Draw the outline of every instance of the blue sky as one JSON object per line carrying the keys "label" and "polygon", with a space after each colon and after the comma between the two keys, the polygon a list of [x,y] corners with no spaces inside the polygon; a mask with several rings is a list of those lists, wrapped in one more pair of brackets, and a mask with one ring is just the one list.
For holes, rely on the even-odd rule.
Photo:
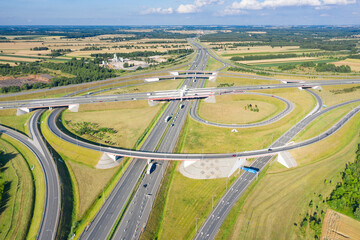
{"label": "blue sky", "polygon": [[93,0],[0,0],[0,25],[328,25],[342,25],[353,24],[360,25],[360,0],[189,0],[185,1],[175,0],[135,0],[131,1],[119,0],[103,0],[99,1]]}

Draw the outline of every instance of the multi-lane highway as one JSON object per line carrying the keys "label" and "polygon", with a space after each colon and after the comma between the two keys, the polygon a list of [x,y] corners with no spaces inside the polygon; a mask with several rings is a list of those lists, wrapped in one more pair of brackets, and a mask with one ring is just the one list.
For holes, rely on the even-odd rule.
{"label": "multi-lane highway", "polygon": [[[82,104],[91,103],[108,102],[142,100],[147,100],[156,97],[179,97],[179,90],[168,90],[166,91],[160,91],[149,93],[137,93],[114,95],[88,96],[84,96],[65,98],[42,99],[18,101],[6,101],[0,102],[0,108],[4,109],[23,108],[27,107],[29,108],[44,107],[67,106],[73,104]],[[302,88],[309,88],[319,86],[339,85],[354,84],[360,84],[360,78],[358,79],[336,80],[308,81],[305,83],[274,84],[268,85],[239,86],[216,88],[190,88],[187,92],[188,96],[205,95],[223,94],[240,92],[243,91],[248,91],[269,89]]]}
{"label": "multi-lane highway", "polygon": [[[126,234],[125,239],[130,239],[134,237],[130,234],[136,234],[137,238],[141,231],[134,231],[142,227],[139,226],[145,224],[150,213],[153,201],[159,187],[165,169],[167,164],[165,163],[157,165],[151,176],[146,176],[140,179],[148,163],[142,159],[134,159],[131,164],[126,170],[124,174],[94,219],[81,235],[81,239],[105,239],[111,236],[112,228],[116,229],[114,239],[118,239],[123,238]],[[177,139],[181,129],[180,123],[175,123],[176,116],[178,112],[184,112],[189,109],[179,107],[179,102],[171,102],[156,124],[145,141],[141,148],[142,151],[159,151],[163,150],[170,151],[174,148]],[[49,123],[50,129],[54,129],[54,132],[59,130],[55,123],[55,117],[59,110],[49,117]],[[193,66],[203,59],[203,53],[199,51]],[[136,189],[139,179],[141,180],[140,187]],[[138,199],[144,199],[145,203],[138,201]],[[127,201],[131,201],[129,207],[127,207]],[[167,120],[169,116],[173,116],[170,121]],[[122,231],[131,227],[132,230]],[[135,196],[131,199],[133,191]],[[188,79],[184,84],[189,83]],[[144,186],[148,187],[144,190]],[[153,195],[153,198],[148,197]]]}
{"label": "multi-lane highway", "polygon": [[44,209],[40,227],[38,232],[37,239],[55,239],[57,231],[59,220],[61,198],[60,189],[60,182],[55,163],[45,144],[39,131],[39,118],[43,111],[37,111],[31,118],[29,124],[29,129],[32,139],[30,139],[26,136],[9,128],[0,125],[0,131],[5,134],[17,140],[23,144],[33,152],[37,158],[42,168],[45,179],[45,198]]}
{"label": "multi-lane highway", "polygon": [[[329,136],[335,132],[360,111],[360,106],[356,107],[325,132],[311,139],[290,145],[286,145],[294,136],[324,113],[346,104],[360,102],[360,99],[354,100],[324,109],[320,111],[322,105],[321,98],[310,90],[317,100],[317,107],[303,119],[272,144],[269,148],[236,153],[206,154],[172,154],[181,130],[189,111],[192,117],[201,122],[215,126],[236,128],[245,127],[254,127],[272,123],[282,118],[292,111],[294,105],[285,99],[275,96],[286,103],[286,109],[272,119],[253,125],[232,125],[209,123],[197,116],[196,111],[199,100],[191,101],[171,101],[147,138],[139,151],[109,147],[103,147],[73,138],[62,132],[57,125],[57,118],[63,109],[54,110],[48,119],[48,124],[51,131],[64,140],[80,146],[120,156],[135,157],[93,220],[81,235],[81,239],[137,239],[146,226],[154,201],[167,165],[166,161],[161,162],[156,160],[193,160],[241,157],[258,157],[251,166],[260,170],[264,168],[274,154],[312,144]],[[41,112],[37,111],[30,121],[30,130],[33,140],[29,140],[24,136],[10,129],[0,126],[1,131],[17,139],[30,148],[38,158],[42,166],[46,182],[46,190],[44,214],[38,236],[39,239],[55,239],[60,209],[60,184],[55,165],[39,132],[37,124]],[[73,104],[141,100],[145,100],[168,97],[179,97],[179,90],[171,90],[148,93],[139,93],[97,96],[90,95],[78,97],[31,100],[23,101],[0,102],[0,109],[26,107],[31,108],[58,107]],[[302,88],[308,88],[318,86],[352,84],[360,84],[360,79],[344,79],[300,82],[288,84],[280,84],[218,88],[203,88],[205,81],[190,74],[184,82],[183,87],[188,86],[185,94],[190,97],[210,96],[220,94],[241,94],[246,91],[266,89],[289,88],[297,87]],[[227,193],[225,194],[197,234],[196,239],[209,239],[214,238],[221,224],[233,205],[254,178],[251,173],[244,172],[235,182]],[[196,57],[190,69],[196,69],[201,70],[205,68],[209,55],[208,51],[197,43],[191,40],[189,41],[198,49]],[[154,159],[154,168],[151,174],[144,174],[147,164],[146,160]],[[102,87],[114,84],[113,79],[103,81]],[[212,54],[213,58],[223,63],[225,68],[228,64]]]}
{"label": "multi-lane highway", "polygon": [[[256,177],[255,174],[245,171],[235,181],[227,192],[220,200],[197,233],[195,239],[214,239],[221,225],[232,208],[233,206],[242,195],[246,189]],[[311,115],[309,115],[299,122],[288,131],[285,133],[270,146],[271,149],[281,148],[285,150],[286,148],[282,147],[292,139],[297,134],[307,126],[315,119],[321,115],[327,112],[347,104],[355,102],[360,102],[360,99],[343,103],[333,106],[328,109],[320,111],[322,105],[318,104],[315,108]],[[295,148],[302,146],[302,143],[307,145],[316,142],[316,140],[323,139],[336,132],[357,113],[360,111],[360,105],[352,110],[341,119],[328,130],[314,138],[305,141],[299,144],[289,145],[287,150],[294,149],[290,146],[298,146]],[[273,156],[264,156],[256,159],[250,166],[254,168],[259,169],[259,173],[264,168]]]}

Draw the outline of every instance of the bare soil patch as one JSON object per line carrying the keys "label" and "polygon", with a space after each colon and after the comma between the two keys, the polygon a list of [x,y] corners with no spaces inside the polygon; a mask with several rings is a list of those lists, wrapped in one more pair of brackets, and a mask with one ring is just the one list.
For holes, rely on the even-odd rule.
{"label": "bare soil patch", "polygon": [[353,219],[347,216],[330,209],[328,209],[325,216],[322,229],[322,234],[321,239],[325,240],[326,239],[349,240],[354,239],[360,239],[360,222]]}
{"label": "bare soil patch", "polygon": [[17,86],[21,86],[26,83],[30,85],[38,82],[42,82],[45,83],[50,82],[50,79],[53,78],[51,75],[43,74],[39,74],[41,75],[33,75],[18,77],[17,78],[6,76],[0,76],[0,87]]}

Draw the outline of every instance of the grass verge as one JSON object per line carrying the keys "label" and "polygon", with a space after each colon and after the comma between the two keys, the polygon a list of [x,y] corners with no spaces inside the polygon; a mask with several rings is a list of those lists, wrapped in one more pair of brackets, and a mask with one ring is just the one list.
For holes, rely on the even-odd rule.
{"label": "grass verge", "polygon": [[43,212],[45,196],[45,181],[42,170],[41,166],[36,157],[27,147],[16,140],[6,135],[2,134],[1,138],[12,145],[22,156],[26,160],[28,165],[32,171],[31,171],[33,182],[35,187],[34,191],[34,195],[32,211],[31,222],[26,238],[29,239],[36,239],[37,234],[40,227]]}
{"label": "grass verge", "polygon": [[333,135],[326,139],[306,147],[294,150],[290,152],[297,161],[300,166],[290,169],[281,168],[276,161],[271,165],[267,173],[263,178],[251,191],[246,197],[242,197],[230,213],[222,226],[216,239],[297,239],[302,238],[309,239],[311,236],[309,232],[301,236],[299,229],[295,226],[304,218],[304,214],[309,211],[309,202],[312,201],[314,209],[322,208],[323,202],[326,196],[328,196],[335,186],[335,183],[340,180],[339,169],[343,169],[345,165],[349,160],[354,159],[356,147],[359,140],[360,115],[358,114],[346,124],[346,125]]}
{"label": "grass verge", "polygon": [[4,183],[4,189],[1,193],[0,210],[0,239],[25,239],[30,226],[34,208],[35,192],[32,173],[29,166],[22,155],[8,142],[6,140],[0,139],[0,150],[4,153],[1,155],[0,168],[0,181]]}

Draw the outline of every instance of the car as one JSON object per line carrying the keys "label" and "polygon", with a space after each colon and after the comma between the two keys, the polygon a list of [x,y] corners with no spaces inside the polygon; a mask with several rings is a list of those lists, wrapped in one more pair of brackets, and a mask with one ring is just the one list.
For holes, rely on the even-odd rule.
{"label": "car", "polygon": [[147,184],[146,184],[143,185],[145,189],[147,186]]}
{"label": "car", "polygon": [[232,157],[236,157],[236,154],[233,154]]}
{"label": "car", "polygon": [[269,148],[268,151],[272,151],[272,148]]}

